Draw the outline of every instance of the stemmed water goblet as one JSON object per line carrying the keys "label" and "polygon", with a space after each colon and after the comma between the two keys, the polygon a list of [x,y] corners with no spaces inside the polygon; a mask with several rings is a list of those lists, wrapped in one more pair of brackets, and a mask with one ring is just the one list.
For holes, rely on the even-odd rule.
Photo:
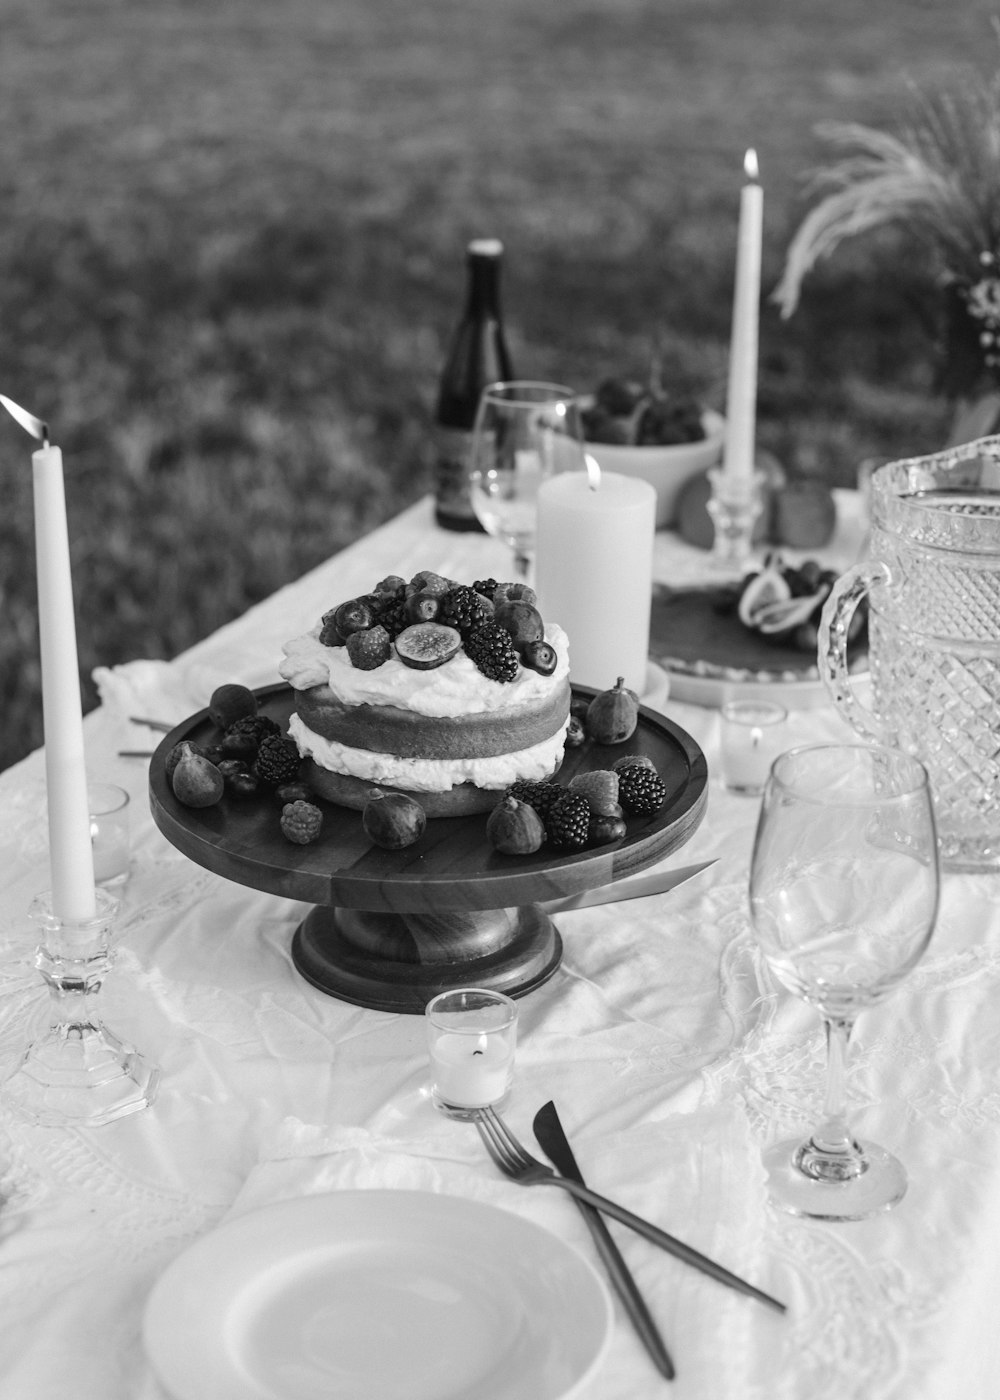
{"label": "stemmed water goblet", "polygon": [[794,1214],[824,1219],[857,1220],[888,1209],[901,1199],[908,1183],[903,1165],[883,1148],[855,1138],[847,1121],[845,1088],[849,1039],[858,1013],[882,1002],[916,965],[931,938],[939,901],[939,865],[934,814],[926,770],[918,760],[888,747],[832,744],[793,749],[775,760],[764,792],[752,857],[749,894],[753,929],[768,965],[780,984],[822,1012],[827,1038],[827,1084],[824,1118],[807,1139],[777,1142],[764,1153],[773,1203]]}
{"label": "stemmed water goblet", "polygon": [[517,579],[526,580],[530,572],[535,536],[537,492],[542,482],[557,471],[583,466],[583,436],[577,396],[566,386],[536,381],[502,381],[486,386],[481,396],[473,432],[470,474],[470,494],[474,512],[487,533],[512,547]]}

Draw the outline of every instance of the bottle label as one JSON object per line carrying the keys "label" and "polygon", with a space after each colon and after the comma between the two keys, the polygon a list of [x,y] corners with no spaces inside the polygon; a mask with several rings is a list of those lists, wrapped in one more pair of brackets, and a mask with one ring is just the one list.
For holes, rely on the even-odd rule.
{"label": "bottle label", "polygon": [[474,525],[478,523],[469,496],[469,468],[472,433],[465,430],[439,427],[436,434],[435,491],[435,506],[439,515]]}

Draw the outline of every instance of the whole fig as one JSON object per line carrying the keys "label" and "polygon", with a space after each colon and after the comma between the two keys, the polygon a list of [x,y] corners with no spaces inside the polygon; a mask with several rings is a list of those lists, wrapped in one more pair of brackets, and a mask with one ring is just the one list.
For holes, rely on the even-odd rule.
{"label": "whole fig", "polygon": [[496,605],[493,619],[510,633],[515,648],[544,639],[544,624],[541,614],[534,605],[521,599],[506,599]]}
{"label": "whole fig", "polygon": [[221,800],[225,787],[225,781],[218,768],[203,756],[194,752],[192,745],[185,743],[181,745],[183,751],[175,767],[171,780],[172,790],[179,801],[190,807],[201,808],[214,805]]}
{"label": "whole fig", "polygon": [[223,730],[227,729],[238,720],[256,715],[258,709],[257,698],[249,688],[240,684],[229,683],[217,687],[212,693],[208,707],[209,717],[216,726]]}
{"label": "whole fig", "polygon": [[600,693],[589,703],[586,720],[586,729],[589,736],[595,743],[611,745],[624,742],[630,738],[637,728],[639,714],[638,699],[634,692],[625,688],[623,677],[618,677],[615,687]]}
{"label": "whole fig", "polygon": [[362,824],[366,833],[375,844],[387,850],[399,850],[414,844],[422,835],[426,826],[426,813],[417,801],[401,793],[388,793],[376,788],[369,793],[362,811]]}
{"label": "whole fig", "polygon": [[206,751],[202,746],[190,741],[183,741],[174,746],[168,753],[165,760],[165,769],[168,780],[172,778],[174,770],[177,764],[186,751],[190,751],[202,756],[207,756]]}
{"label": "whole fig", "polygon": [[544,826],[538,814],[529,804],[507,795],[491,812],[486,823],[487,838],[494,849],[502,854],[520,855],[533,853],[539,850],[545,840],[546,834]]}

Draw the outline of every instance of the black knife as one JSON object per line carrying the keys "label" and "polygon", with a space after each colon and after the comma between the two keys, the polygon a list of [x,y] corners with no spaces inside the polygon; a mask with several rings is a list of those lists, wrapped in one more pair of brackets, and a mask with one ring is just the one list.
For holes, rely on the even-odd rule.
{"label": "black knife", "polygon": [[[587,1203],[577,1199],[576,1203],[589,1230],[612,1283],[636,1331],[660,1373],[669,1380],[675,1377],[675,1368],[663,1340],[632,1275],[599,1211]],[[538,1142],[555,1167],[563,1176],[586,1185],[562,1126],[554,1103],[550,1100],[534,1115],[533,1130]]]}

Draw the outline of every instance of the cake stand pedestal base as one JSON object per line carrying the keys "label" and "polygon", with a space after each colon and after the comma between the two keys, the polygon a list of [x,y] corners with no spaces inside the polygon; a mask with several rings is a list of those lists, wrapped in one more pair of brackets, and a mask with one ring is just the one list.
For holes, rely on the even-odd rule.
{"label": "cake stand pedestal base", "polygon": [[548,916],[536,905],[482,911],[446,910],[438,914],[388,913],[316,906],[294,933],[291,949],[293,963],[306,980],[325,993],[369,1009],[422,1015],[427,1002],[441,991],[465,986],[486,987],[519,998],[550,979],[563,956],[561,938]]}

